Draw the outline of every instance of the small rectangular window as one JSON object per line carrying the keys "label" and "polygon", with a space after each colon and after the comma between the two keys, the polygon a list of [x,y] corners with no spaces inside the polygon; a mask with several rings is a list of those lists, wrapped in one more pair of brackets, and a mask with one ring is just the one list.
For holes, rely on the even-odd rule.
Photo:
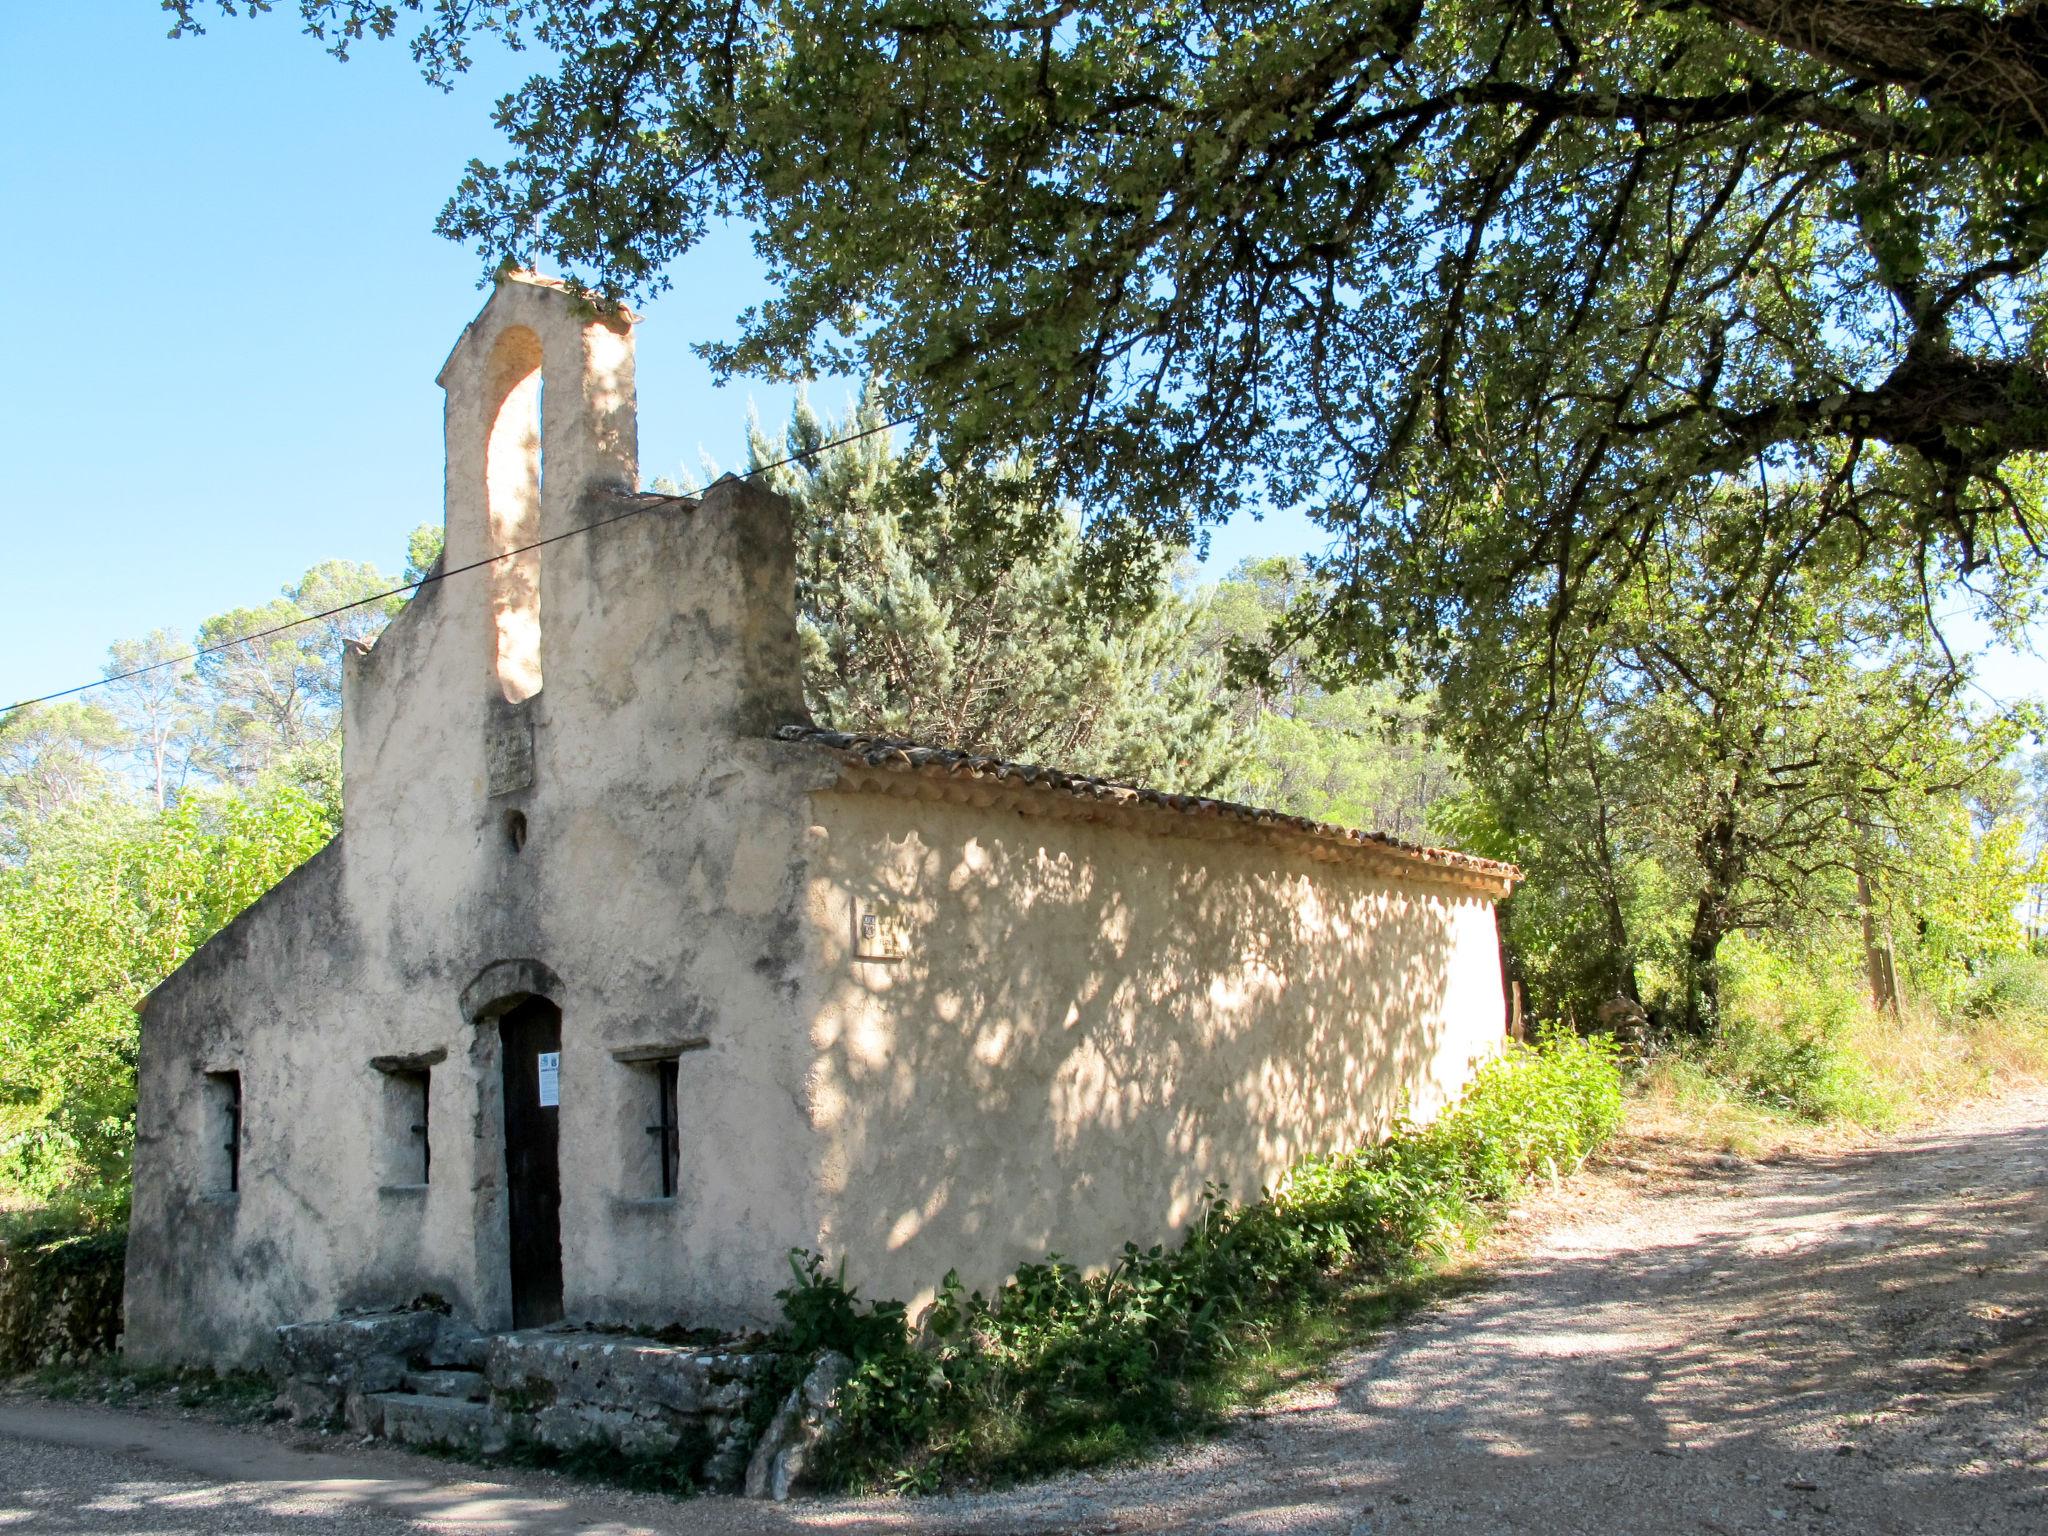
{"label": "small rectangular window", "polygon": [[629,1069],[628,1079],[623,1083],[625,1112],[615,1122],[619,1139],[619,1195],[630,1204],[656,1203],[676,1199],[682,1194],[680,1064],[685,1055],[711,1047],[709,1037],[698,1035],[617,1046],[611,1053],[614,1060]]}
{"label": "small rectangular window", "polygon": [[656,1138],[656,1160],[658,1164],[658,1191],[661,1198],[674,1198],[678,1189],[680,1144],[678,1113],[679,1061],[671,1058],[653,1062],[656,1095],[655,1122],[647,1127],[648,1136]]}
{"label": "small rectangular window", "polygon": [[238,1070],[207,1073],[203,1115],[206,1159],[210,1186],[217,1191],[231,1193],[239,1192],[241,1152],[244,1120],[241,1078]]}
{"label": "small rectangular window", "polygon": [[423,1068],[382,1069],[381,1183],[388,1186],[419,1186],[431,1182],[431,1070]]}

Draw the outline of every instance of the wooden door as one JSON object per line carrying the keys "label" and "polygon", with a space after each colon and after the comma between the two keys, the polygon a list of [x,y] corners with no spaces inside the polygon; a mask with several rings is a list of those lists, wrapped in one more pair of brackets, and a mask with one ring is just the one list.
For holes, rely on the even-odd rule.
{"label": "wooden door", "polygon": [[561,1016],[558,1007],[542,998],[530,998],[503,1016],[500,1025],[503,1063],[505,1158],[509,1213],[510,1273],[514,1327],[534,1327],[560,1319],[564,1310],[560,1235],[559,1108],[559,1062],[561,1046]]}

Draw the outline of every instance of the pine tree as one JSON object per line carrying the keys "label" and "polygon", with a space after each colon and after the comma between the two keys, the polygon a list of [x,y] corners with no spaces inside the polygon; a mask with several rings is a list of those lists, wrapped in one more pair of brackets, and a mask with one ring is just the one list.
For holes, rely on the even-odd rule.
{"label": "pine tree", "polygon": [[1138,608],[1095,598],[1081,575],[1083,542],[1077,519],[1066,515],[1042,538],[1035,511],[1013,510],[991,532],[981,518],[972,537],[946,480],[915,447],[897,449],[872,391],[843,421],[828,421],[801,398],[780,442],[752,423],[750,468],[793,505],[798,541],[798,600],[808,702],[818,723],[1189,792],[1210,791],[1228,779],[1242,744],[1228,710],[1222,657],[1204,644],[1202,607],[1161,578]]}

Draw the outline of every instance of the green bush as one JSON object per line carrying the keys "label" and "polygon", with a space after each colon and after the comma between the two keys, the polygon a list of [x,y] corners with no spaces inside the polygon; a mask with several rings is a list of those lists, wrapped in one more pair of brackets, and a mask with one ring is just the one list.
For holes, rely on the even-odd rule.
{"label": "green bush", "polygon": [[856,1367],[840,1399],[845,1428],[828,1473],[843,1485],[923,1489],[954,1477],[1007,1477],[1110,1459],[1198,1427],[1210,1417],[1233,1367],[1336,1308],[1346,1288],[1412,1273],[1429,1257],[1467,1243],[1480,1216],[1534,1176],[1552,1176],[1577,1166],[1620,1123],[1621,1083],[1612,1048],[1603,1040],[1553,1034],[1534,1049],[1518,1048],[1484,1067],[1460,1103],[1424,1127],[1403,1121],[1380,1146],[1300,1163],[1275,1193],[1239,1206],[1214,1189],[1178,1248],[1129,1246],[1107,1270],[1089,1275],[1056,1255],[1021,1268],[993,1299],[967,1293],[949,1272],[916,1338],[900,1302],[864,1305],[815,1255],[793,1255],[795,1283],[781,1295],[787,1321],[778,1341],[793,1374],[825,1347],[848,1354]]}
{"label": "green bush", "polygon": [[34,860],[0,866],[0,1192],[42,1202],[85,1194],[119,1199],[128,1182],[133,1143],[138,1002],[205,940],[326,843],[339,823],[338,785],[301,781],[320,766],[312,755],[289,761],[248,795],[194,791],[169,811],[147,817],[102,806],[83,808]]}
{"label": "green bush", "polygon": [[1867,1008],[1861,977],[1848,953],[1792,953],[1754,941],[1736,940],[1726,945],[1724,1006],[1715,1033],[1706,1041],[1681,1047],[1701,1070],[1767,1110],[1816,1124],[1845,1121],[1877,1125],[1893,1120],[1894,1110],[1848,1041]]}
{"label": "green bush", "polygon": [[2026,953],[2000,954],[1981,965],[1963,989],[1959,1011],[1969,1018],[2026,1024],[2048,1023],[2048,960]]}

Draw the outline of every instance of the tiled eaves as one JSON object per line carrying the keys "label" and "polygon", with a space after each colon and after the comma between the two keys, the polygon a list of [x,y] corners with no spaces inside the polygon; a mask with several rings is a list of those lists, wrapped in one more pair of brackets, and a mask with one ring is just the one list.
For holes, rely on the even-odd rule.
{"label": "tiled eaves", "polygon": [[1178,794],[892,738],[847,733],[816,726],[791,724],[777,729],[776,740],[827,750],[841,760],[841,787],[879,790],[935,799],[956,798],[947,791],[969,785],[1005,793],[1018,808],[1118,822],[1160,834],[1214,835],[1289,845],[1311,857],[1356,863],[1505,897],[1522,875],[1515,865],[1453,850],[1416,845],[1392,837],[1205,796]]}

